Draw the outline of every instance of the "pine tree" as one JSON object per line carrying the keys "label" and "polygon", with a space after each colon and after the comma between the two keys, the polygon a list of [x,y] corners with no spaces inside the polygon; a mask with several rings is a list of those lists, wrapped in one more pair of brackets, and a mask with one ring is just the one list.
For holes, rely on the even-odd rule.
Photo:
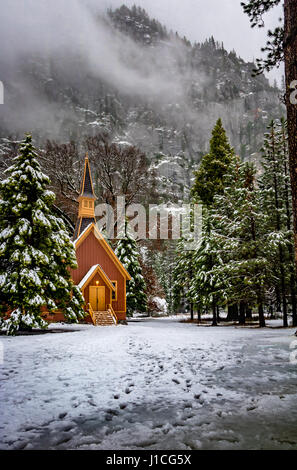
{"label": "pine tree", "polygon": [[176,242],[171,240],[167,240],[162,242],[162,250],[156,252],[152,253],[153,263],[156,274],[165,294],[166,304],[167,302],[167,311],[169,314],[174,313],[174,289],[173,272],[175,264],[175,254]]}
{"label": "pine tree", "polygon": [[[82,307],[84,300],[78,288],[74,286],[68,269],[77,267],[74,246],[67,233],[63,220],[54,215],[52,209],[55,195],[47,189],[50,182],[48,177],[41,172],[36,152],[32,144],[32,137],[28,134],[20,146],[20,154],[15,158],[12,166],[6,172],[9,177],[0,183],[0,211],[1,215],[0,226],[0,251],[1,329],[12,335],[20,328],[44,328],[48,325],[42,318],[42,308],[52,313],[58,309],[63,312],[68,320],[75,322],[85,315]],[[6,316],[9,310],[11,315]]]}
{"label": "pine tree", "polygon": [[187,249],[186,242],[187,242],[183,237],[177,243],[175,263],[172,275],[173,287],[173,296],[174,308],[177,309],[180,305],[182,301],[186,300],[190,307],[191,319],[192,321],[194,318],[194,304],[192,296],[191,285],[194,273],[193,256],[193,251]]}
{"label": "pine tree", "polygon": [[191,191],[194,198],[200,200],[205,206],[209,207],[213,202],[214,196],[217,194],[222,194],[224,187],[224,176],[228,171],[229,166],[234,158],[234,149],[231,148],[225,131],[222,125],[222,120],[219,118],[212,132],[212,137],[210,141],[210,152],[203,157],[199,168],[197,172],[195,172],[195,181]]}
{"label": "pine tree", "polygon": [[138,250],[137,243],[134,238],[130,234],[126,223],[125,231],[125,235],[119,240],[115,252],[119,259],[130,275],[132,279],[128,281],[126,290],[127,306],[127,315],[132,317],[134,312],[145,312],[147,308],[147,304],[146,285],[142,273],[141,266],[139,260],[140,255]]}
{"label": "pine tree", "polygon": [[192,283],[191,293],[196,299],[199,311],[202,307],[211,308],[213,313],[213,326],[217,324],[217,316],[218,307],[217,303],[221,297],[214,292],[214,287],[217,281],[216,276],[212,271],[215,265],[216,256],[213,254],[210,242],[216,242],[212,237],[211,207],[216,196],[224,193],[225,177],[228,173],[236,157],[234,150],[230,145],[221,121],[219,118],[212,132],[212,137],[210,141],[210,152],[202,158],[201,164],[199,169],[195,174],[195,181],[191,191],[194,200],[199,200],[204,206],[204,225],[201,245],[195,256],[195,262],[197,270],[196,276]]}
{"label": "pine tree", "polygon": [[277,257],[270,260],[273,265],[274,277],[274,285],[276,294],[277,304],[282,303],[283,318],[284,326],[288,326],[287,297],[290,290],[294,323],[296,320],[296,284],[293,253],[294,249],[294,242],[292,230],[292,214],[290,202],[290,187],[288,173],[288,158],[286,128],[286,123],[282,119],[281,123],[272,121],[269,126],[267,135],[266,133],[262,153],[262,165],[264,170],[260,180],[260,185],[263,211],[266,215],[267,226],[266,230],[272,240],[273,238],[277,247]]}
{"label": "pine tree", "polygon": [[212,274],[218,279],[217,287],[219,296],[226,299],[226,303],[231,304],[239,303],[240,309],[240,322],[245,323],[245,313],[249,305],[258,305],[259,321],[261,327],[265,326],[264,309],[267,290],[271,283],[272,274],[270,258],[271,253],[276,253],[275,240],[266,232],[267,220],[262,211],[260,195],[256,187],[255,177],[256,173],[255,168],[251,163],[238,163],[234,167],[228,178],[230,184],[225,187],[224,194],[215,198],[212,214],[213,231],[212,235],[217,240],[216,255],[220,262],[213,266]]}
{"label": "pine tree", "polygon": [[211,309],[213,318],[212,325],[216,326],[218,321],[217,308],[221,298],[218,287],[220,280],[217,273],[214,268],[216,266],[221,262],[218,256],[217,243],[217,239],[213,230],[213,218],[211,209],[204,209],[203,224],[201,239],[193,256],[193,268],[194,274],[191,283],[190,292],[191,298],[198,308],[199,318],[203,310],[210,311]]}
{"label": "pine tree", "polygon": [[[268,29],[268,40],[266,46],[262,50],[268,54],[264,60],[257,60],[257,68],[256,73],[260,73],[271,70],[272,67],[277,66],[284,60],[285,66],[286,87],[285,101],[287,112],[288,134],[289,164],[292,192],[293,225],[295,248],[295,264],[297,270],[297,174],[296,170],[297,164],[297,107],[295,101],[291,99],[297,75],[297,62],[296,58],[297,44],[297,4],[296,0],[284,0],[284,23],[277,27],[272,31]],[[281,0],[247,0],[241,3],[244,9],[244,12],[248,14],[252,27],[264,27],[264,22],[263,15],[277,5],[281,3]]]}

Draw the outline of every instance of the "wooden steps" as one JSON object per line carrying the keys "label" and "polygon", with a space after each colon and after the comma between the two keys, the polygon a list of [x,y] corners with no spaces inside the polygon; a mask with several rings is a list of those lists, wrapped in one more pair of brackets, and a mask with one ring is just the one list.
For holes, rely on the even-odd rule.
{"label": "wooden steps", "polygon": [[110,311],[95,311],[93,312],[95,321],[95,326],[110,326],[115,325],[115,322],[113,317]]}

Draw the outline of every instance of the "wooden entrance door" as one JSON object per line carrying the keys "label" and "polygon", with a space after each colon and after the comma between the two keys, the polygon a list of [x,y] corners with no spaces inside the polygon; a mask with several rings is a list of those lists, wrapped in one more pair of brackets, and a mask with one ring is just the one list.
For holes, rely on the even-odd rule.
{"label": "wooden entrance door", "polygon": [[106,307],[105,300],[105,287],[103,286],[90,286],[89,291],[89,301],[92,307],[93,311],[105,311]]}

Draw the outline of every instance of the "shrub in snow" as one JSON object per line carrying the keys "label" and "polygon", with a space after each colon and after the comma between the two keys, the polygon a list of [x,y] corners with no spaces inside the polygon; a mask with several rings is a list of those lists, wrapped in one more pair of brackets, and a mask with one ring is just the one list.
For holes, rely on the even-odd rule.
{"label": "shrub in snow", "polygon": [[158,297],[153,297],[152,301],[156,304],[157,308],[157,311],[162,314],[167,315],[168,311],[168,305],[166,299]]}
{"label": "shrub in snow", "polygon": [[[52,206],[56,195],[48,190],[49,178],[41,172],[31,137],[28,134],[20,146],[20,154],[15,158],[12,166],[6,170],[7,178],[0,183],[0,211],[1,215],[0,226],[0,289],[1,293],[0,312],[0,328],[9,334],[13,334],[20,328],[46,328],[47,324],[41,317],[41,307],[52,313],[58,309],[62,311],[67,319],[76,322],[85,315],[82,307],[84,300],[78,288],[74,286],[69,274],[69,267],[73,268],[77,267],[74,246],[68,235],[63,220],[53,215]],[[8,310],[12,313],[7,317]]]}

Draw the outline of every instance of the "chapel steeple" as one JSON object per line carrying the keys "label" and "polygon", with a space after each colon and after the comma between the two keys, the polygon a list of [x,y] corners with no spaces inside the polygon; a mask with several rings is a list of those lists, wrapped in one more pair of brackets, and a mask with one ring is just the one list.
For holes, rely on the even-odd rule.
{"label": "chapel steeple", "polygon": [[74,234],[74,239],[75,241],[90,223],[96,223],[95,214],[95,201],[97,198],[94,192],[89,161],[88,154],[86,154],[84,166],[84,171],[82,180],[81,184],[80,193],[78,199],[79,204],[78,217]]}

